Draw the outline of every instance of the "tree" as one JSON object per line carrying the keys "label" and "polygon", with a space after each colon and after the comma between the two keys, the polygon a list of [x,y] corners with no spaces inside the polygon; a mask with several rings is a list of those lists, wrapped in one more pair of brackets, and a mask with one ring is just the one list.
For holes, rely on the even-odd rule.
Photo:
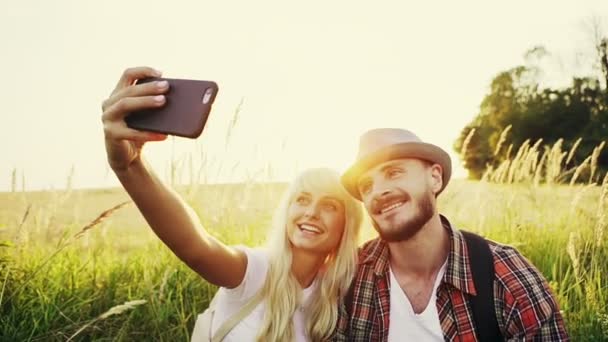
{"label": "tree", "polygon": [[[542,71],[537,61],[549,54],[543,47],[535,47],[526,53],[527,65],[522,65],[500,73],[491,82],[489,94],[481,101],[479,113],[468,125],[464,127],[454,145],[455,150],[459,152],[471,178],[480,179],[487,167],[496,167],[511,156],[506,153],[501,153],[501,147],[505,144],[503,131],[509,127],[510,143],[515,151],[526,141],[537,142],[540,138],[544,144],[551,145],[563,138],[564,149],[570,149],[580,137],[582,140],[571,161],[580,163],[592,153],[595,147],[608,138],[608,92],[605,85],[608,84],[608,38],[600,39],[597,48],[603,79],[592,77],[573,78],[570,86],[558,89],[540,88],[538,77]],[[608,170],[608,153],[603,153],[598,156],[597,162],[601,170]]]}

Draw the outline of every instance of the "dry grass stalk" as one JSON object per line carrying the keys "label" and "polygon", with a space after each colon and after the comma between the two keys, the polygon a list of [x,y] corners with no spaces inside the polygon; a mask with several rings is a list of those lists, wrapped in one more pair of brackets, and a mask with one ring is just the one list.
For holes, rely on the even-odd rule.
{"label": "dry grass stalk", "polygon": [[540,185],[543,175],[543,170],[546,170],[546,165],[547,155],[548,154],[544,153],[543,154],[537,164],[537,165],[533,178],[533,184],[536,186]]}
{"label": "dry grass stalk", "polygon": [[72,335],[67,339],[67,342],[71,341],[78,335],[83,331],[98,321],[106,319],[110,316],[120,314],[126,311],[131,310],[148,302],[145,300],[135,300],[133,301],[125,302],[124,304],[118,305],[111,308],[107,311],[96,318],[92,320],[85,324]]}
{"label": "dry grass stalk", "polygon": [[595,235],[596,245],[599,249],[603,243],[603,239],[605,230],[608,225],[607,219],[608,203],[608,172],[606,172],[601,185],[601,189],[598,206],[597,214],[598,220],[595,229]]}
{"label": "dry grass stalk", "polygon": [[520,167],[520,164],[521,160],[528,150],[530,145],[530,140],[528,139],[524,141],[524,142],[520,147],[516,155],[512,161],[510,167],[509,174],[508,172],[507,182],[509,183],[513,183],[515,178],[516,173]]}
{"label": "dry grass stalk", "polygon": [[504,160],[499,166],[496,170],[492,171],[493,172],[489,175],[489,179],[493,182],[501,183],[505,183],[507,180],[507,176],[509,168],[511,164],[511,160]]}
{"label": "dry grass stalk", "polygon": [[29,203],[23,215],[19,225],[18,226],[15,232],[14,239],[16,241],[19,243],[22,242],[20,238],[20,233],[22,228],[30,214],[32,206],[32,205],[33,204]]}
{"label": "dry grass stalk", "polygon": [[513,144],[510,144],[507,150],[506,157],[507,160],[510,160],[511,158],[511,156],[513,148]]}
{"label": "dry grass stalk", "polygon": [[493,181],[494,174],[494,170],[492,166],[491,165],[487,165],[485,170],[480,179],[480,182],[489,182]]}
{"label": "dry grass stalk", "polygon": [[506,137],[512,127],[512,125],[508,125],[501,133],[497,144],[494,152],[494,156],[497,156],[499,153],[503,144],[506,140]]}
{"label": "dry grass stalk", "polygon": [[537,167],[539,151],[538,150],[542,142],[542,139],[539,139],[531,148],[527,149],[526,154],[522,156],[521,164],[519,168],[516,172],[516,182],[527,181],[532,181],[534,173]]}
{"label": "dry grass stalk", "polygon": [[601,151],[605,145],[605,141],[603,141],[600,145],[595,148],[594,149],[591,156],[591,161],[590,166],[591,170],[589,179],[589,183],[593,182],[594,177],[597,170],[597,164],[599,156],[601,152]]}
{"label": "dry grass stalk", "polygon": [[17,171],[14,167],[11,173],[11,192],[16,192],[17,181],[16,179]]}
{"label": "dry grass stalk", "polygon": [[26,179],[25,174],[22,170],[21,175],[21,192],[25,193],[26,185]]}
{"label": "dry grass stalk", "polygon": [[31,202],[27,207],[22,218],[18,227],[18,230],[20,230],[26,221],[29,216],[32,206]]}
{"label": "dry grass stalk", "polygon": [[550,148],[549,153],[547,159],[547,183],[555,183],[558,181],[562,171],[562,163],[567,153],[562,151],[563,139],[558,139],[554,145]]}
{"label": "dry grass stalk", "polygon": [[570,186],[573,186],[581,173],[588,165],[591,159],[591,156],[589,156],[577,167],[572,177],[570,182]]}
{"label": "dry grass stalk", "polygon": [[243,99],[242,97],[234,112],[226,132],[225,141],[225,147],[227,151],[228,147],[228,146],[230,142],[233,130],[237,123],[239,118],[239,115],[241,112],[244,101],[244,97]]}
{"label": "dry grass stalk", "polygon": [[466,153],[468,149],[468,147],[471,141],[476,130],[475,128],[472,128],[469,132],[463,143],[461,150],[461,156],[466,156]]}
{"label": "dry grass stalk", "polygon": [[573,197],[570,208],[574,212],[577,208],[579,203],[587,192],[592,189],[596,187],[596,184],[587,184],[587,185],[583,187],[578,191],[576,193]]}
{"label": "dry grass stalk", "polygon": [[567,246],[567,252],[572,262],[573,267],[575,276],[577,280],[580,279],[580,264],[578,256],[577,249],[576,245],[577,245],[579,238],[577,233],[575,232],[571,232],[569,236],[569,240]]}
{"label": "dry grass stalk", "polygon": [[574,144],[570,150],[567,157],[565,165],[566,164],[567,166],[572,159],[576,150],[580,144],[582,140],[583,139],[579,137]]}

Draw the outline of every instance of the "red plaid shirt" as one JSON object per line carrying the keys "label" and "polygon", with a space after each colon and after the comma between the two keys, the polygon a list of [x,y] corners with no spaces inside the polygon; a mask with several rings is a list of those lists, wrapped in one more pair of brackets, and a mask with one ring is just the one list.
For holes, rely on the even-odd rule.
{"label": "red plaid shirt", "polygon": [[[568,337],[558,306],[544,278],[539,271],[514,248],[489,241],[490,247],[494,257],[495,277],[494,286],[495,310],[500,330],[505,340],[530,341],[567,341]],[[389,256],[388,245],[379,238],[366,243],[359,251],[360,262],[354,285],[350,320],[345,305],[341,305],[335,341],[387,341],[389,328],[390,303]],[[446,272],[438,289],[436,305],[445,341],[477,341],[474,322],[470,305],[467,296],[476,296],[467,250],[463,236],[457,229],[453,229],[447,219],[441,216],[444,227],[449,231],[451,239],[451,248],[448,257]]]}

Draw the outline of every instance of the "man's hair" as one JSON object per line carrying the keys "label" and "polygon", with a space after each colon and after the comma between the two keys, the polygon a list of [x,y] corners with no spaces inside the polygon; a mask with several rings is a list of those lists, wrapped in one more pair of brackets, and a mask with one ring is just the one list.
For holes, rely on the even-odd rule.
{"label": "man's hair", "polygon": [[270,267],[261,294],[266,304],[266,314],[257,338],[258,341],[289,341],[294,340],[293,316],[301,298],[301,286],[291,272],[292,260],[292,249],[287,233],[287,212],[296,195],[303,191],[313,192],[322,191],[328,193],[342,201],[345,209],[345,227],[337,250],[329,255],[324,266],[317,276],[318,288],[311,297],[309,304],[305,309],[307,318],[306,327],[308,337],[313,341],[329,340],[338,321],[338,304],[340,297],[345,295],[355,275],[358,243],[363,211],[360,202],[356,201],[341,185],[338,172],[328,169],[311,169],[302,173],[291,185],[285,193],[274,218],[273,228],[267,244],[270,256]]}

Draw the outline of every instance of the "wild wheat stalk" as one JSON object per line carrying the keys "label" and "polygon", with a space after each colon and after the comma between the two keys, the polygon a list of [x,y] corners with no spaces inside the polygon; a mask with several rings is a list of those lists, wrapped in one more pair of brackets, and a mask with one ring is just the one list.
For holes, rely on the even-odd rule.
{"label": "wild wheat stalk", "polygon": [[131,201],[126,201],[124,202],[119,204],[101,213],[101,214],[88,224],[83,227],[80,231],[73,236],[74,240],[75,239],[81,238],[84,233],[102,222],[110,216],[115,212],[126,205],[131,203]]}

